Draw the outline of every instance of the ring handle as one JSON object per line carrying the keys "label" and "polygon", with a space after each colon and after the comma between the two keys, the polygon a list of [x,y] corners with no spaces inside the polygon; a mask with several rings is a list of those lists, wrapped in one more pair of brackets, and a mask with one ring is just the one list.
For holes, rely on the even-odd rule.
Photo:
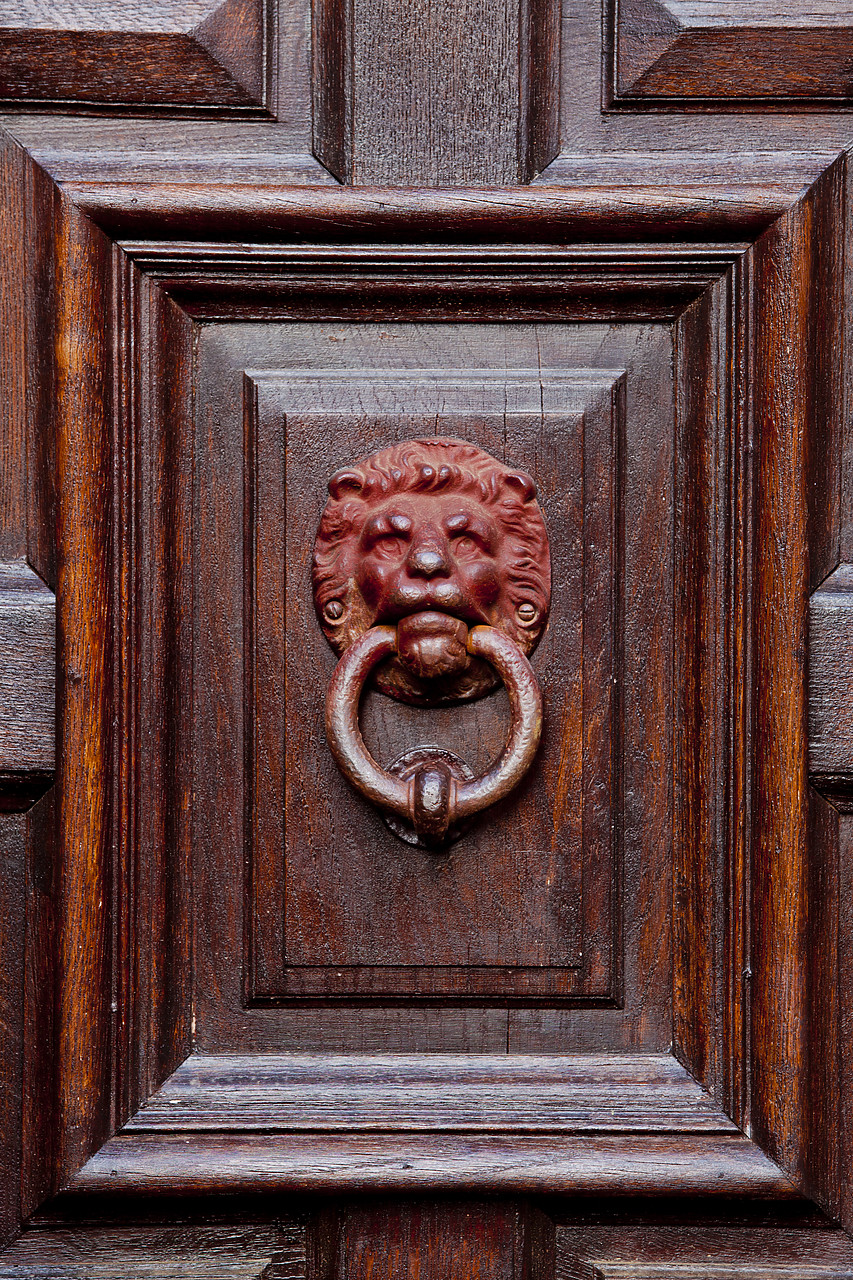
{"label": "ring handle", "polygon": [[374,666],[397,652],[397,630],[381,624],[370,629],[345,650],[332,677],[326,699],[326,735],[332,755],[347,780],[376,806],[408,821],[428,843],[442,843],[450,826],[496,803],[517,786],[533,762],[540,740],[542,727],[542,696],[533,670],[518,646],[507,634],[482,624],[469,629],[466,645],[467,652],[490,663],[500,675],[508,691],[511,714],[510,732],[500,756],[484,775],[468,780],[459,781],[441,759],[422,764],[409,779],[397,778],[379,766],[366,747],[359,726],[359,706],[363,687]]}

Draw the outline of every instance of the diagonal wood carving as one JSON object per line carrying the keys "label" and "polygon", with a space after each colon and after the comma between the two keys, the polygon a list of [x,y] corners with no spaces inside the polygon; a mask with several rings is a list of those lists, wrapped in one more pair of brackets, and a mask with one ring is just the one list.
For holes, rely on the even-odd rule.
{"label": "diagonal wood carving", "polygon": [[0,104],[67,110],[101,106],[167,113],[217,109],[256,116],[268,115],[266,11],[264,0],[177,0],[120,7],[103,0],[54,6],[50,11],[37,0],[13,0],[0,15]]}
{"label": "diagonal wood carving", "polygon": [[777,109],[848,103],[851,92],[849,68],[853,45],[853,24],[849,10],[830,2],[803,5],[796,0],[745,5],[734,0],[706,3],[702,0],[626,0],[608,9],[612,49],[610,107],[654,107],[677,103],[681,108],[712,103],[718,111],[773,103]]}

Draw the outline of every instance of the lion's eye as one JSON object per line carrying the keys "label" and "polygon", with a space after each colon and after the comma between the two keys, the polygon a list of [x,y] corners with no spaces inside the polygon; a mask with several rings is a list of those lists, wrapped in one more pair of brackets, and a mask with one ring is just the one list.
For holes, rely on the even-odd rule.
{"label": "lion's eye", "polygon": [[384,535],[377,539],[373,546],[374,551],[381,556],[390,558],[398,556],[402,554],[405,545],[403,539],[393,534]]}
{"label": "lion's eye", "polygon": [[470,535],[462,535],[455,539],[453,543],[455,554],[465,557],[475,554],[478,550],[478,544]]}

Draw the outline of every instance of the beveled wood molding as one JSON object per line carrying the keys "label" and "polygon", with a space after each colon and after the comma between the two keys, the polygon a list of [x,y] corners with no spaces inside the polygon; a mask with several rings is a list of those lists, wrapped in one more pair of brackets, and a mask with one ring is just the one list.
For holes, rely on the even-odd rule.
{"label": "beveled wood molding", "polygon": [[607,106],[631,109],[706,108],[712,104],[715,111],[762,107],[778,110],[817,109],[851,104],[850,65],[853,48],[853,20],[849,10],[831,0],[804,8],[794,0],[773,4],[760,0],[745,6],[737,0],[718,0],[710,5],[689,0],[618,0],[610,0],[605,25],[610,48]]}
{"label": "beveled wood molding", "polygon": [[840,1231],[735,1226],[722,1229],[699,1225],[680,1226],[674,1231],[666,1226],[623,1224],[616,1226],[557,1226],[557,1248],[566,1280],[587,1280],[591,1273],[602,1280],[618,1280],[628,1274],[641,1280],[683,1276],[686,1269],[699,1280],[738,1273],[743,1266],[769,1280],[782,1280],[793,1275],[832,1278],[848,1277],[853,1271],[853,1250],[849,1236]]}
{"label": "beveled wood molding", "polygon": [[398,241],[428,244],[461,241],[483,246],[495,241],[521,245],[665,241],[676,234],[687,243],[741,240],[750,243],[802,198],[804,181],[813,175],[813,165],[804,159],[801,178],[787,156],[778,182],[768,177],[766,170],[752,178],[748,156],[741,175],[674,185],[666,174],[656,185],[651,157],[646,184],[614,187],[603,185],[439,189],[378,187],[371,188],[295,187],[229,184],[67,181],[59,185],[73,204],[116,240],[185,241],[188,253],[194,241],[293,238],[310,236],[315,244]]}
{"label": "beveled wood molding", "polygon": [[161,115],[204,112],[270,118],[267,27],[270,21],[265,0],[177,0],[131,8],[117,4],[111,15],[108,6],[55,4],[48,22],[38,0],[21,0],[14,14],[0,20],[0,105],[3,109],[68,111],[105,110]]}
{"label": "beveled wood molding", "polygon": [[55,598],[39,577],[22,561],[0,563],[0,734],[0,811],[26,810],[47,790],[53,780],[55,723]]}
{"label": "beveled wood molding", "polygon": [[[741,1133],[690,1075],[669,1055],[584,1055],[573,1057],[450,1055],[193,1055],[67,1185],[65,1195],[233,1191],[245,1186],[248,1168],[268,1192],[342,1190],[357,1168],[360,1189],[379,1192],[433,1189],[658,1194],[664,1185],[668,1193],[744,1195],[772,1199],[797,1198],[794,1186]],[[619,1150],[632,1152],[629,1161],[617,1158]]]}
{"label": "beveled wood molding", "polygon": [[845,812],[853,812],[853,565],[841,564],[810,597],[809,671],[810,675],[809,761],[812,782],[823,794]]}
{"label": "beveled wood molding", "polygon": [[[27,251],[18,320],[28,307],[65,361],[28,367],[30,439],[35,457],[29,559],[56,586],[60,669],[82,673],[59,687],[54,896],[30,917],[29,951],[45,961],[26,989],[26,1024],[51,1027],[53,1054],[37,1057],[25,1040],[23,1212],[30,1213],[65,1187],[81,1197],[167,1191],[365,1187],[698,1193],[812,1198],[830,1213],[853,1222],[840,1045],[848,991],[830,995],[843,940],[835,911],[840,869],[828,826],[819,885],[810,878],[807,709],[808,594],[839,562],[837,493],[845,160],[836,160],[806,192],[789,182],[686,189],[413,193],[55,184],[17,151],[6,176]],[[196,591],[192,374],[199,318],[288,321],[327,318],[483,322],[519,318],[666,319],[674,335],[674,582],[673,824],[659,846],[673,849],[673,867],[633,880],[638,912],[671,876],[672,979],[663,1013],[621,987],[615,1009],[597,1010],[642,1047],[643,1019],[670,1019],[678,1088],[718,1118],[721,1130],[671,1129],[665,1116],[616,1134],[592,1113],[585,1132],[532,1134],[511,1114],[496,1132],[293,1132],[284,1146],[258,1130],[262,1107],[241,1128],[200,1132],[187,1126],[146,1130],[144,1105],[168,1079],[177,1091],[202,1036],[218,1036],[258,1063],[270,1035],[283,1041],[286,1011],[247,1008],[238,977],[225,992],[216,963],[240,970],[243,950],[211,957],[191,956],[192,911],[212,929],[225,910],[222,864],[195,855],[189,816],[195,793],[192,669]],[[622,940],[631,969],[647,980],[667,934],[651,911],[653,938]],[[662,1068],[657,1053],[630,1053],[639,1097]],[[1,1029],[13,1053],[24,1036],[24,1014]],[[16,193],[30,182],[32,207]]]}

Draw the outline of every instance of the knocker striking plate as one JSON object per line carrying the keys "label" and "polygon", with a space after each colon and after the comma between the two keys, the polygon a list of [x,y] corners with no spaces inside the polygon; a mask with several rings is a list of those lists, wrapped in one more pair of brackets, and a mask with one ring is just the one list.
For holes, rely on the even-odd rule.
{"label": "knocker striking plate", "polygon": [[[542,696],[526,655],[533,650],[546,624],[550,599],[550,562],[547,534],[531,477],[460,441],[424,437],[385,449],[333,475],[315,546],[313,573],[315,607],[328,640],[342,657],[327,690],[326,725],[329,747],[346,778],[387,815],[396,816],[391,828],[412,842],[435,848],[458,836],[468,818],[502,798],[520,781],[534,758],[541,734]],[[477,778],[440,748],[422,747],[388,769],[381,768],[366,749],[358,724],[360,696],[368,680],[389,696],[425,707],[479,698],[504,681],[510,699],[511,723],[506,745],[491,769]]]}

